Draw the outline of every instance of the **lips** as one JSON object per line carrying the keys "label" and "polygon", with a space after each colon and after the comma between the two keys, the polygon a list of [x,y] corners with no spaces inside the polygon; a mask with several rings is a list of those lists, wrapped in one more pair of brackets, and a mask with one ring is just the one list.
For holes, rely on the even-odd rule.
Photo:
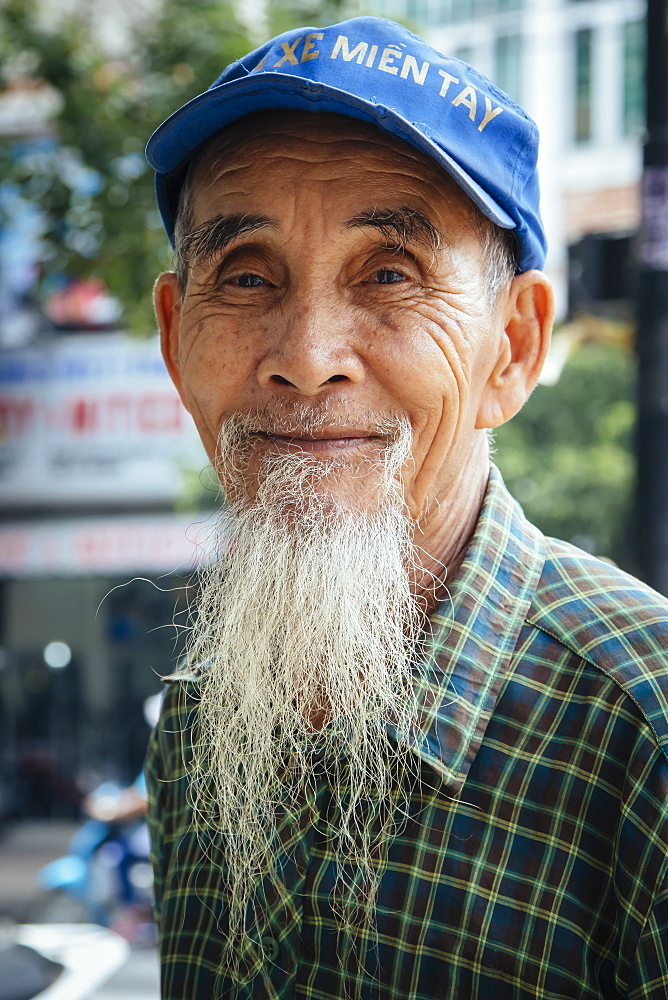
{"label": "lips", "polygon": [[379,436],[362,431],[344,431],[337,429],[330,429],[319,433],[313,433],[309,434],[298,431],[292,432],[260,432],[260,436],[272,440],[299,441],[315,442],[320,441],[355,440],[368,440]]}
{"label": "lips", "polygon": [[317,453],[332,450],[340,450],[352,449],[371,441],[381,440],[378,434],[372,434],[360,429],[328,428],[318,432],[308,433],[298,430],[291,432],[257,431],[257,437],[280,447],[296,447],[302,450]]}

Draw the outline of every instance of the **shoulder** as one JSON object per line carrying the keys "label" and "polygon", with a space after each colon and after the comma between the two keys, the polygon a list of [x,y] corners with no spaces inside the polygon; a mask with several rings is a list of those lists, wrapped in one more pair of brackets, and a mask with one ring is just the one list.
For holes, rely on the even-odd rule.
{"label": "shoulder", "polygon": [[663,752],[668,758],[668,600],[625,572],[562,541],[547,538],[544,568],[527,619],[528,623],[548,634],[607,676],[632,700],[650,725]]}
{"label": "shoulder", "polygon": [[163,679],[166,683],[159,718],[152,732],[149,742],[145,772],[149,785],[185,777],[190,759],[192,738],[191,734],[193,717],[199,703],[199,684],[189,679],[179,679],[176,675]]}

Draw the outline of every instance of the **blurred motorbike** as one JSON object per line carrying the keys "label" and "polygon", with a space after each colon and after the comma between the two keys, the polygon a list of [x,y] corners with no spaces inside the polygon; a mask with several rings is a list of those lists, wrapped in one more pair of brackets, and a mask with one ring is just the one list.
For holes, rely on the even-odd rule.
{"label": "blurred motorbike", "polygon": [[83,920],[111,928],[135,945],[151,945],[155,943],[155,929],[152,916],[152,876],[148,830],[145,820],[146,803],[143,782],[140,777],[132,787],[124,788],[113,782],[105,782],[86,799],[84,807],[89,816],[71,840],[68,854],[48,864],[40,870],[38,877],[41,886],[46,892],[39,905],[37,916],[40,922]]}

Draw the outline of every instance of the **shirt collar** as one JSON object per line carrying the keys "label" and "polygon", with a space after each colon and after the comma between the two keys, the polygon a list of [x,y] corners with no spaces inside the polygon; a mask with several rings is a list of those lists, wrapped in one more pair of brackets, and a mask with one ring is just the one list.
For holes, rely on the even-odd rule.
{"label": "shirt collar", "polygon": [[545,543],[542,534],[526,520],[519,506],[508,493],[498,470],[492,466],[484,503],[466,556],[450,586],[449,595],[437,608],[430,620],[430,633],[422,661],[427,665],[418,682],[418,694],[422,708],[420,722],[410,742],[418,755],[436,771],[453,795],[459,794],[477,753],[510,667],[519,632],[525,620],[542,571],[545,557]]}

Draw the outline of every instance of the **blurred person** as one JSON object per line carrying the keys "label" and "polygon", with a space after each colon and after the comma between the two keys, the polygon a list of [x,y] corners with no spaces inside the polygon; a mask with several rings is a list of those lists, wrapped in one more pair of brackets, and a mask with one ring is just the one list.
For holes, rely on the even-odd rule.
{"label": "blurred person", "polygon": [[224,998],[486,998],[665,998],[668,972],[668,756],[667,601],[625,573],[529,525],[491,463],[489,432],[515,415],[534,388],[546,353],[553,319],[552,291],[542,272],[546,245],[539,213],[536,126],[514,102],[467,64],[440,54],[400,26],[379,18],[356,18],[330,27],[289,30],[227,68],[210,89],[179,110],[152,135],[147,151],[177,267],[156,280],[155,302],[166,364],[217,471],[226,501],[191,625],[188,662],[170,676],[146,764],[164,1000]]}
{"label": "blurred person", "polygon": [[[129,786],[119,786],[113,782],[106,782],[85,797],[82,810],[91,818],[109,824],[123,824],[145,817],[147,810],[147,794],[145,773],[142,771]],[[163,692],[145,698],[142,707],[144,721],[153,729],[158,722]]]}

